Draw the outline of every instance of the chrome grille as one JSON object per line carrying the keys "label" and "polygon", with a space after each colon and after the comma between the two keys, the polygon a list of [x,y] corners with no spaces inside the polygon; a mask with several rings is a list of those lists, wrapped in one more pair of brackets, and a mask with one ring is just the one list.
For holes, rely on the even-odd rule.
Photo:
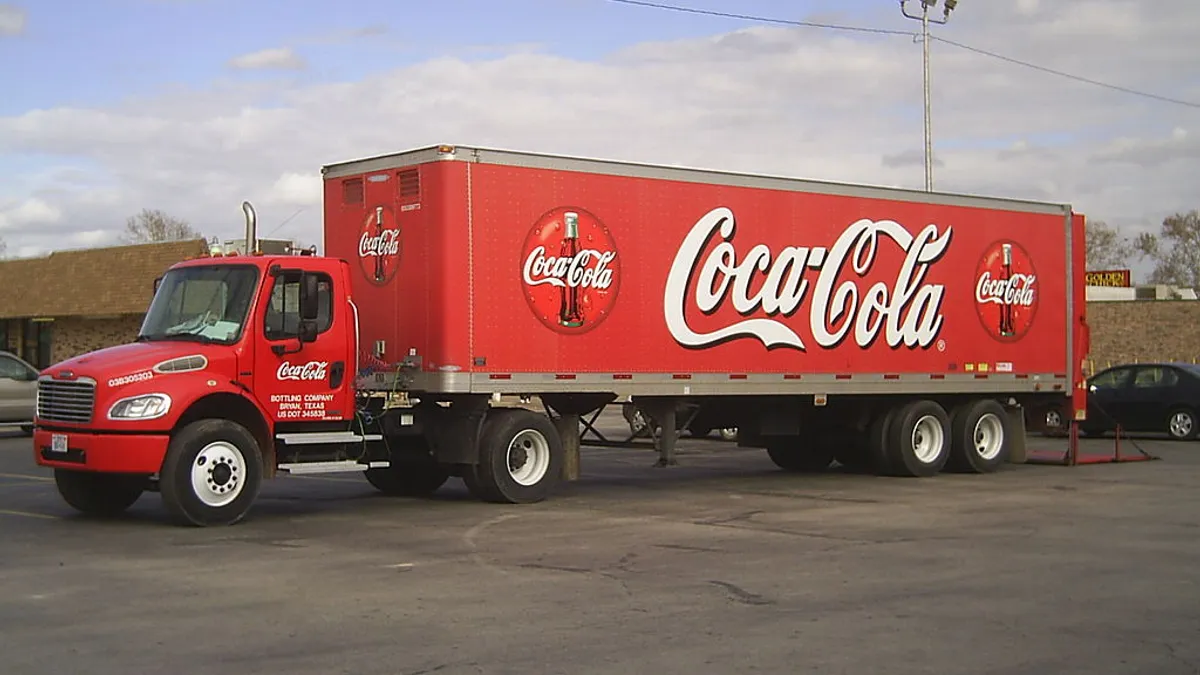
{"label": "chrome grille", "polygon": [[95,401],[95,382],[88,380],[78,380],[68,381],[43,379],[38,382],[37,397],[37,415],[40,420],[55,422],[88,423],[92,420]]}

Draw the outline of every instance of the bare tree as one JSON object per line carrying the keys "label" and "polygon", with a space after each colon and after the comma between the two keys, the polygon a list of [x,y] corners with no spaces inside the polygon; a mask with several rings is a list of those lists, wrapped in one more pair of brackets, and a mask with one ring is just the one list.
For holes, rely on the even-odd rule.
{"label": "bare tree", "polygon": [[1135,243],[1138,253],[1154,262],[1155,267],[1149,278],[1151,283],[1176,285],[1186,287],[1200,287],[1200,212],[1193,210],[1187,213],[1176,213],[1164,219],[1158,234],[1148,232],[1140,234]]}
{"label": "bare tree", "polygon": [[127,219],[124,240],[128,243],[142,243],[199,239],[203,238],[201,234],[192,228],[188,222],[171,216],[158,209],[143,209],[140,213]]}
{"label": "bare tree", "polygon": [[1134,246],[1127,237],[1122,236],[1116,228],[1100,220],[1089,220],[1086,224],[1086,266],[1088,270],[1098,270],[1126,267],[1136,252]]}
{"label": "bare tree", "polygon": [[6,258],[7,248],[7,244],[3,238],[0,238],[0,259]]}

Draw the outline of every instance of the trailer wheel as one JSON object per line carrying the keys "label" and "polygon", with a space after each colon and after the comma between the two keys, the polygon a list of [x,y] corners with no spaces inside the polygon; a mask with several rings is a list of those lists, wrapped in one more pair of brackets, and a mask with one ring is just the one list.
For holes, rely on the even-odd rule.
{"label": "trailer wheel", "polygon": [[468,470],[469,477],[464,480],[471,492],[484,501],[515,504],[539,502],[547,498],[561,476],[564,449],[556,428],[545,415],[522,409],[492,410],[485,423],[480,438],[478,464]]}
{"label": "trailer wheel", "polygon": [[888,442],[886,449],[887,471],[893,475],[911,477],[928,477],[938,474],[947,463],[950,453],[949,417],[943,408],[935,402],[926,400],[916,400],[908,403],[897,409],[885,436]]}
{"label": "trailer wheel", "polygon": [[205,419],[191,423],[175,434],[170,443],[160,476],[159,484],[163,502],[173,520],[181,524],[200,526],[231,525],[243,519],[257,497],[262,481],[262,456],[256,440],[246,428],[232,421],[220,419]]}
{"label": "trailer wheel", "polygon": [[951,471],[967,473],[987,473],[994,472],[1007,461],[1010,449],[1008,416],[999,402],[988,398],[965,403],[955,408],[951,421],[951,451],[948,467]]}
{"label": "trailer wheel", "polygon": [[768,456],[781,469],[792,472],[814,472],[826,470],[834,462],[835,446],[822,436],[813,437],[811,444],[799,438],[791,437],[773,439],[767,447]]}
{"label": "trailer wheel", "polygon": [[54,476],[58,492],[69,506],[86,515],[102,517],[112,517],[125,511],[140,498],[148,482],[146,476],[125,474],[99,473],[55,468]]}
{"label": "trailer wheel", "polygon": [[431,458],[427,459],[403,458],[405,459],[393,459],[387,468],[369,468],[363,473],[370,484],[385,495],[411,497],[432,495],[449,479],[450,471]]}

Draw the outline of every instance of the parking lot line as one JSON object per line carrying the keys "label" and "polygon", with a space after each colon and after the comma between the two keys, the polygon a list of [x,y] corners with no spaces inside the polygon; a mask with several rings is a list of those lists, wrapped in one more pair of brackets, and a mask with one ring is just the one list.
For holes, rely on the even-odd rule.
{"label": "parking lot line", "polygon": [[53,478],[45,476],[22,474],[0,472],[0,478],[7,478],[46,482],[53,482]]}
{"label": "parking lot line", "polygon": [[0,515],[4,515],[42,519],[49,519],[56,520],[61,517],[50,515],[24,511],[0,509]]}

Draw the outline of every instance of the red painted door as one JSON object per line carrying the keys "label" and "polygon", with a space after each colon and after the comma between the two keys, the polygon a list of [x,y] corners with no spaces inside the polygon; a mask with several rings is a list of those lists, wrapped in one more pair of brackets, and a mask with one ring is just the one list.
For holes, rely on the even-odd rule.
{"label": "red painted door", "polygon": [[255,388],[261,402],[279,423],[352,420],[354,412],[352,393],[355,365],[352,360],[348,342],[354,335],[353,319],[336,298],[345,298],[341,275],[322,269],[307,272],[318,276],[318,311],[316,340],[302,344],[299,339],[301,319],[299,303],[301,278],[297,272],[267,278],[265,303],[261,304],[257,323],[261,332],[256,349]]}

